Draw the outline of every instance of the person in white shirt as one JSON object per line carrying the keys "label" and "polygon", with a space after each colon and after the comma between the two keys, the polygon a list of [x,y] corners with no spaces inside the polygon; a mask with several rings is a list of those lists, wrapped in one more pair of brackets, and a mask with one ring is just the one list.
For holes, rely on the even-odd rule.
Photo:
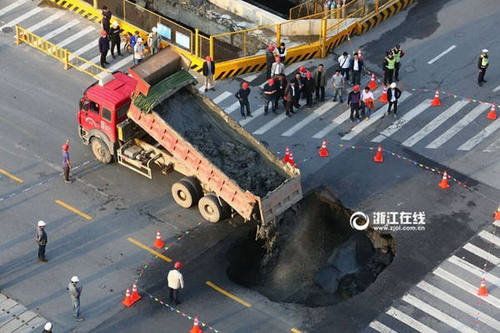
{"label": "person in white shirt", "polygon": [[280,74],[284,74],[285,66],[281,61],[281,58],[278,56],[275,57],[275,61],[273,64],[271,68],[271,77],[277,79],[277,78]]}
{"label": "person in white shirt", "polygon": [[351,66],[351,59],[350,55],[346,52],[343,52],[343,55],[338,58],[338,61],[341,75],[344,76],[345,80],[349,81],[349,70]]}
{"label": "person in white shirt", "polygon": [[138,38],[136,43],[134,47],[134,60],[135,64],[139,64],[143,59],[144,57],[144,53],[145,49],[142,38]]}
{"label": "person in white shirt", "polygon": [[[374,108],[374,96],[369,87],[365,87],[361,94],[361,114],[364,119],[365,117],[365,120],[369,120],[369,118],[371,115],[371,113]],[[366,113],[365,112],[366,108],[368,109]]]}
{"label": "person in white shirt", "polygon": [[184,288],[184,284],[183,277],[182,273],[180,272],[181,266],[181,262],[175,262],[174,269],[170,270],[167,277],[168,284],[169,290],[169,296],[171,305],[177,305],[181,303],[178,299],[179,290]]}

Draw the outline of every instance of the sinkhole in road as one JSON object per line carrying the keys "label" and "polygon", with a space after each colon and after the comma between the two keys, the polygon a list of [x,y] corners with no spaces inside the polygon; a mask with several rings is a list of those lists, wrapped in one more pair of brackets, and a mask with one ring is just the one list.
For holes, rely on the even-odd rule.
{"label": "sinkhole in road", "polygon": [[364,231],[357,231],[351,228],[349,221],[352,212],[343,206],[328,190],[321,188],[313,191],[304,197],[297,205],[285,212],[266,241],[262,240],[256,241],[256,230],[252,231],[245,237],[234,242],[227,253],[229,263],[227,274],[231,280],[246,287],[257,291],[275,302],[297,303],[312,307],[336,304],[364,291],[392,261],[395,254],[394,238],[387,234],[381,234],[370,228]]}

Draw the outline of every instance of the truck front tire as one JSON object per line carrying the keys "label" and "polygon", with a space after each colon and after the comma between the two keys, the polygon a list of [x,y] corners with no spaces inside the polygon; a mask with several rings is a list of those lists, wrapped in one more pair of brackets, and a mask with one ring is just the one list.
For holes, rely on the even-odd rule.
{"label": "truck front tire", "polygon": [[210,222],[215,223],[219,222],[223,215],[223,210],[216,196],[211,194],[209,194],[199,199],[198,206],[200,213],[204,219]]}
{"label": "truck front tire", "polygon": [[96,159],[105,164],[109,164],[112,160],[112,156],[108,148],[100,138],[94,137],[91,140],[91,145],[92,151]]}
{"label": "truck front tire", "polygon": [[193,206],[196,202],[199,197],[196,189],[190,182],[185,179],[181,179],[180,181],[173,184],[171,190],[174,201],[180,206],[184,208],[189,208]]}

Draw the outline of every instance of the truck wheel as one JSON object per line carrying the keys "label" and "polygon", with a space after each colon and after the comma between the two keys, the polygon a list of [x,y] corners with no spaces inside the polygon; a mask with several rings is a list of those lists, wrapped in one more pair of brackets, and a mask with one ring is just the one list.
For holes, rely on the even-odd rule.
{"label": "truck wheel", "polygon": [[196,201],[198,197],[197,192],[195,188],[190,182],[185,179],[181,179],[180,181],[173,184],[171,190],[173,198],[178,205],[184,208],[191,208]]}
{"label": "truck wheel", "polygon": [[190,184],[194,190],[193,195],[193,204],[197,204],[199,200],[204,194],[203,190],[199,181],[196,177],[185,177],[187,178],[182,178],[181,181],[184,181]]}
{"label": "truck wheel", "polygon": [[222,208],[216,196],[211,194],[202,197],[199,201],[198,206],[200,213],[204,219],[210,222],[214,223],[219,222],[222,217]]}
{"label": "truck wheel", "polygon": [[110,163],[112,159],[112,155],[110,153],[108,148],[100,138],[94,137],[91,140],[91,146],[93,153],[96,158],[96,159],[105,164],[109,164]]}

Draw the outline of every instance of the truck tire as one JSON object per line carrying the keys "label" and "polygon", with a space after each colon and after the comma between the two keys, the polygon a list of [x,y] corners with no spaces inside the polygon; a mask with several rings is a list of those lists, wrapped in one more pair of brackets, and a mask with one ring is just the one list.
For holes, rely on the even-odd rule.
{"label": "truck tire", "polygon": [[96,159],[105,164],[109,164],[112,160],[112,156],[108,148],[100,138],[94,137],[91,140],[91,145],[92,151]]}
{"label": "truck tire", "polygon": [[200,183],[198,179],[195,177],[185,177],[187,178],[182,178],[181,181],[183,181],[187,182],[191,185],[194,190],[193,200],[193,204],[197,204],[200,198],[203,197],[204,193]]}
{"label": "truck tire", "polygon": [[189,208],[193,206],[196,202],[199,197],[197,192],[194,186],[190,182],[185,179],[181,179],[181,180],[173,184],[171,190],[174,201],[180,206],[184,208]]}
{"label": "truck tire", "polygon": [[208,194],[200,199],[198,203],[198,206],[200,213],[204,219],[210,222],[215,223],[219,222],[222,218],[223,215],[222,208],[216,196],[212,194]]}

